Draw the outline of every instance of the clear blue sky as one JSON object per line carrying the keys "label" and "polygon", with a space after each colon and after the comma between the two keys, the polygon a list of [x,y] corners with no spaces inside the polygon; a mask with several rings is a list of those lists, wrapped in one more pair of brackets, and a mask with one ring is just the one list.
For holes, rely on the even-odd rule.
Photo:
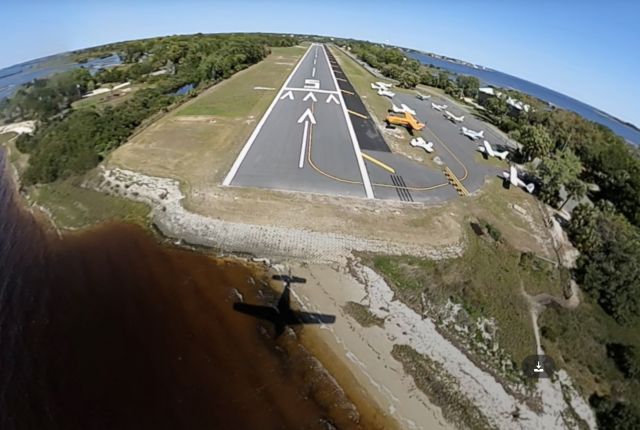
{"label": "clear blue sky", "polygon": [[377,1],[324,0],[320,1],[196,0],[113,0],[109,1],[87,0],[1,0],[0,5],[0,68],[49,54],[116,41],[153,36],[204,32],[257,31],[332,35],[384,42],[438,53],[481,64],[540,84],[578,99],[640,126],[640,83],[637,75],[640,70],[640,2],[632,0],[588,1],[566,0],[510,1],[506,0],[480,1],[465,0]]}

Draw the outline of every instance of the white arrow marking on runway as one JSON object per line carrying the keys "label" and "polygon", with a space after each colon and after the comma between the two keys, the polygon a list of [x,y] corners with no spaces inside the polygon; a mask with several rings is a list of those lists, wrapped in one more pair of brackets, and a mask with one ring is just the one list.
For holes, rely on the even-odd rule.
{"label": "white arrow marking on runway", "polygon": [[301,123],[307,119],[311,121],[311,123],[315,125],[316,123],[315,117],[314,116],[309,107],[306,110],[301,116],[298,120],[297,123]]}
{"label": "white arrow marking on runway", "polygon": [[309,121],[305,119],[304,125],[304,129],[303,133],[301,149],[299,161],[299,168],[303,168],[304,166],[304,158],[306,150],[307,138],[309,126]]}
{"label": "white arrow marking on runway", "polygon": [[314,102],[317,102],[317,100],[315,96],[312,92],[308,92],[308,93],[303,99],[303,101],[307,101],[310,97]]}
{"label": "white arrow marking on runway", "polygon": [[332,101],[339,105],[340,104],[338,100],[335,96],[334,94],[331,94],[327,97],[326,102],[326,103],[330,103],[328,102]]}
{"label": "white arrow marking on runway", "polygon": [[294,96],[292,92],[293,91],[288,91],[287,93],[283,94],[280,98],[280,100],[282,100],[288,97],[290,100],[294,100]]}

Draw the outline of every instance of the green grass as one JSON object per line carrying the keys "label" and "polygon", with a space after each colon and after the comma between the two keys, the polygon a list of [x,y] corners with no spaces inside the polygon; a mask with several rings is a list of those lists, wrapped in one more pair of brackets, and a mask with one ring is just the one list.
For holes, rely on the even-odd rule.
{"label": "green grass", "polygon": [[63,229],[76,229],[111,220],[121,220],[146,225],[149,208],[141,203],[134,202],[123,198],[108,195],[92,190],[79,187],[71,180],[66,180],[40,186],[33,188],[29,194],[31,199],[37,204],[45,208],[51,215],[56,226]]}
{"label": "green grass", "polygon": [[567,371],[578,384],[586,396],[596,391],[602,394],[612,393],[612,389],[627,399],[640,399],[640,381],[625,380],[623,375],[607,355],[606,343],[617,343],[634,345],[640,350],[640,331],[635,327],[620,326],[595,303],[583,294],[583,303],[574,310],[548,308],[539,319],[539,324],[543,332],[542,341],[544,348],[554,359],[557,365]]}
{"label": "green grass", "polygon": [[384,319],[376,316],[370,311],[368,307],[359,303],[350,301],[343,306],[344,311],[358,322],[361,326],[366,327],[376,326],[380,327],[384,327]]}
{"label": "green grass", "polygon": [[[242,79],[230,79],[219,83],[215,92],[206,93],[178,110],[176,115],[199,115],[229,117],[248,117],[252,112],[265,111],[275,95],[276,91],[283,85],[289,73],[283,73],[283,69],[290,70],[301,55],[305,52],[306,48],[300,47],[289,47],[287,48],[272,48],[272,52],[269,57],[258,64],[266,63],[270,67],[252,67],[242,72]],[[274,90],[255,90],[256,85],[276,89]]]}
{"label": "green grass", "polygon": [[535,351],[535,340],[527,302],[520,289],[521,281],[527,289],[539,292],[543,291],[553,293],[557,292],[560,275],[550,277],[540,275],[547,272],[539,271],[527,264],[520,265],[521,254],[506,244],[478,237],[468,228],[468,247],[462,257],[440,261],[436,261],[406,256],[372,256],[373,267],[389,281],[398,298],[418,312],[422,309],[422,293],[431,303],[442,304],[448,299],[461,304],[471,317],[495,318],[498,327],[497,336],[498,343],[511,357],[517,363]]}

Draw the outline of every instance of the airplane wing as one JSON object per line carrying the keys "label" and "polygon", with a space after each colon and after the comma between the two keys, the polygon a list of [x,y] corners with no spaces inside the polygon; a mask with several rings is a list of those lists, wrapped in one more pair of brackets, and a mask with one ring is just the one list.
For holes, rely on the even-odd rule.
{"label": "airplane wing", "polygon": [[521,182],[518,177],[518,173],[516,167],[513,165],[511,165],[510,168],[509,178],[511,183],[515,186],[519,186]]}
{"label": "airplane wing", "polygon": [[318,313],[297,311],[293,311],[293,316],[303,324],[330,324],[335,323],[336,318],[335,315],[324,314]]}
{"label": "airplane wing", "polygon": [[488,141],[484,140],[483,143],[484,148],[486,153],[489,155],[494,155],[493,151],[491,147],[491,146]]}

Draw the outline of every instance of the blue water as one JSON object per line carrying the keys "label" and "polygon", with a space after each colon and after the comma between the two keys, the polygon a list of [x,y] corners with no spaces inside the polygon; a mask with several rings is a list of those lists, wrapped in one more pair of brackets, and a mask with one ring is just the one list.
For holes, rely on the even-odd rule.
{"label": "blue water", "polygon": [[37,59],[5,68],[0,70],[0,100],[11,96],[23,85],[38,79],[46,78],[58,73],[80,67],[86,68],[93,74],[104,68],[119,64],[121,63],[121,59],[115,54],[105,58],[99,58],[93,59],[81,64],[73,61],[70,54],[58,54],[56,55]]}
{"label": "blue water", "polygon": [[183,86],[177,90],[174,94],[177,95],[184,95],[186,94],[193,89],[194,89],[195,85],[192,83]]}
{"label": "blue water", "polygon": [[632,143],[640,146],[640,132],[627,125],[616,120],[605,113],[595,108],[577,100],[542,86],[508,74],[489,69],[478,68],[449,61],[421,53],[410,51],[407,55],[423,63],[435,66],[457,74],[476,76],[484,85],[488,85],[516,90],[531,95],[560,108],[573,111],[587,119],[605,126]]}

